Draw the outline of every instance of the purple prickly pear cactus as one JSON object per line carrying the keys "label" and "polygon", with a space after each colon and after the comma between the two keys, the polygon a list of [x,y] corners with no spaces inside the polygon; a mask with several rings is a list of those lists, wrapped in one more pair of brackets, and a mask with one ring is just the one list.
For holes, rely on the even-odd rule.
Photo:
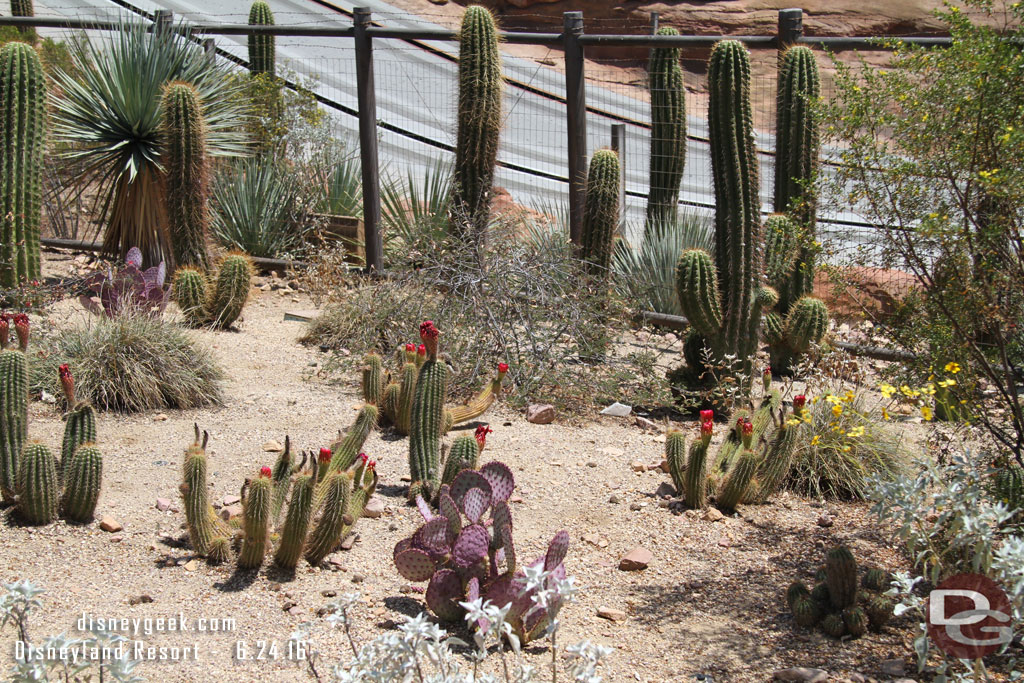
{"label": "purple prickly pear cactus", "polygon": [[163,262],[146,270],[141,270],[142,262],[142,254],[138,248],[134,247],[128,251],[124,265],[115,272],[109,266],[105,272],[97,272],[84,282],[89,292],[80,295],[79,302],[92,313],[114,317],[128,310],[137,311],[156,316],[160,315],[166,307],[168,296],[168,289],[165,285],[166,268]]}

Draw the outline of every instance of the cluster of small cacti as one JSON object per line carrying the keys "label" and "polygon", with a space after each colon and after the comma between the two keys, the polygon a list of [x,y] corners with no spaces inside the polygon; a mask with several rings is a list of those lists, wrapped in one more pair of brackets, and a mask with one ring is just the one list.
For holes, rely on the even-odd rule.
{"label": "cluster of small cacti", "polygon": [[174,299],[181,310],[185,323],[193,328],[208,325],[224,329],[230,327],[240,316],[250,293],[253,268],[250,260],[244,253],[230,253],[222,259],[215,277],[210,276],[191,266],[178,268],[174,276],[172,290]]}
{"label": "cluster of small cacti", "polygon": [[[452,622],[460,621],[466,613],[459,603],[482,598],[496,605],[511,605],[506,620],[522,645],[542,635],[549,624],[550,617],[546,610],[534,607],[532,592],[523,592],[520,581],[525,574],[518,564],[513,542],[511,511],[508,502],[514,488],[514,478],[508,467],[495,460],[477,470],[463,469],[451,483],[442,485],[438,490],[437,515],[422,496],[417,497],[417,504],[425,523],[409,538],[399,541],[394,550],[394,562],[400,574],[411,582],[429,581],[425,595],[427,606],[440,620]],[[551,580],[565,578],[564,560],[569,546],[569,534],[562,529],[550,542],[545,556],[530,565],[551,572]]]}
{"label": "cluster of small cacti", "polygon": [[580,254],[590,274],[596,277],[606,276],[609,272],[614,242],[614,237],[619,221],[619,205],[620,161],[617,153],[609,149],[602,149],[594,153],[590,163],[586,187],[586,197],[581,250]]}
{"label": "cluster of small cacti", "polygon": [[[46,132],[46,95],[44,71],[35,48],[23,42],[11,41],[0,47],[0,139],[4,140],[0,148],[0,224],[0,287],[9,291],[40,277],[40,232],[42,197],[41,183]],[[12,4],[12,12],[15,16],[32,16],[31,1]]]}
{"label": "cluster of small cacti", "polygon": [[858,638],[870,628],[876,631],[881,630],[893,616],[894,603],[881,593],[888,589],[891,578],[887,571],[876,568],[869,568],[864,572],[858,588],[857,562],[848,548],[840,546],[827,552],[825,566],[819,569],[815,578],[816,584],[812,591],[801,581],[794,581],[787,590],[786,599],[797,624],[805,628],[819,626],[824,633],[838,639],[847,636]]}
{"label": "cluster of small cacti", "polygon": [[67,365],[61,365],[58,371],[68,407],[60,457],[56,457],[46,445],[38,441],[27,441],[28,379],[27,349],[29,334],[29,322],[26,314],[17,314],[13,319],[19,341],[18,350],[8,348],[9,324],[11,318],[5,314],[0,319],[0,383],[3,392],[0,431],[3,435],[1,468],[3,499],[16,502],[20,516],[29,524],[44,525],[55,521],[61,514],[74,523],[89,522],[93,517],[100,493],[102,478],[102,455],[96,444],[96,425],[94,408],[88,402],[75,400],[74,380]]}
{"label": "cluster of small cacti", "polygon": [[[256,479],[245,481],[241,491],[242,517],[238,520],[225,521],[217,516],[208,498],[206,447],[209,435],[195,426],[195,440],[185,453],[181,490],[190,540],[195,551],[213,563],[227,562],[236,551],[239,569],[259,568],[276,540],[272,563],[285,570],[294,570],[303,555],[312,566],[318,566],[350,533],[377,486],[376,463],[358,451],[376,423],[376,408],[366,405],[351,430],[333,445],[338,449],[322,448],[316,455],[304,453],[299,464],[293,462],[290,439],[286,437],[284,447],[274,466],[262,466]],[[346,453],[352,448],[357,450],[350,458]]]}
{"label": "cluster of small cacti", "polygon": [[789,471],[806,401],[802,394],[793,399],[794,415],[788,417],[779,392],[770,388],[771,373],[765,373],[765,397],[756,411],[739,410],[729,419],[730,430],[711,462],[708,453],[713,433],[713,410],[702,410],[700,414],[700,437],[692,443],[687,451],[683,432],[671,429],[666,436],[665,455],[674,486],[687,508],[698,509],[706,507],[712,497],[720,509],[731,511],[740,503],[762,503],[779,490]]}
{"label": "cluster of small cacti", "polygon": [[[647,227],[672,224],[677,218],[679,192],[685,164],[687,137],[685,90],[679,48],[654,48],[651,52],[649,67],[649,88],[651,100],[651,137],[649,189],[646,217]],[[661,27],[656,35],[678,35],[678,31],[670,27]]]}
{"label": "cluster of small cacti", "polygon": [[[253,34],[248,36],[248,50],[250,71],[254,74],[267,74],[271,76],[275,74],[276,51],[275,46],[276,41],[275,36],[267,34]],[[274,15],[269,5],[263,0],[256,0],[251,6],[248,21],[249,25],[266,26],[274,25]]]}
{"label": "cluster of small cacti", "polygon": [[487,8],[475,5],[465,9],[459,34],[459,92],[451,219],[453,234],[479,243],[486,232],[490,217],[490,205],[502,120],[502,101],[503,79],[497,29],[493,15]]}

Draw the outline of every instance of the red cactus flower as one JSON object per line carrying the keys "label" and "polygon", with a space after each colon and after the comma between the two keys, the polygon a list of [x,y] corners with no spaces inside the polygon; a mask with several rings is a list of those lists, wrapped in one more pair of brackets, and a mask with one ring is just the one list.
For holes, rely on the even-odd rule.
{"label": "red cactus flower", "polygon": [[23,313],[20,313],[14,316],[14,321],[15,327],[19,340],[19,348],[23,351],[27,349],[29,333],[29,319],[27,315]]}
{"label": "red cactus flower", "polygon": [[494,432],[488,425],[481,425],[476,428],[474,435],[480,449],[483,449],[485,445],[487,434]]}
{"label": "red cactus flower", "polygon": [[417,349],[417,353],[421,356],[425,356],[427,351],[426,347],[424,344],[420,344]]}
{"label": "red cactus flower", "polygon": [[798,413],[804,409],[806,402],[806,396],[802,394],[794,396],[793,402],[794,410]]}
{"label": "red cactus flower", "polygon": [[700,410],[700,421],[703,425],[704,422],[713,421],[714,417],[714,411],[710,409]]}
{"label": "red cactus flower", "polygon": [[0,348],[6,348],[9,337],[10,316],[5,313],[0,315]]}
{"label": "red cactus flower", "polygon": [[260,478],[272,478],[272,471],[269,466],[263,465],[260,470]]}
{"label": "red cactus flower", "polygon": [[426,349],[428,356],[432,359],[436,358],[438,343],[438,338],[440,333],[434,325],[432,321],[425,321],[420,326],[420,335]]}
{"label": "red cactus flower", "polygon": [[709,441],[713,433],[714,424],[712,420],[706,420],[701,423],[700,434],[702,440]]}
{"label": "red cactus flower", "polygon": [[405,351],[407,354],[411,354],[415,353],[416,349],[415,345],[411,343],[407,343],[406,345],[405,343]]}
{"label": "red cactus flower", "polygon": [[68,364],[65,363],[59,366],[58,371],[61,384],[69,405],[74,405],[74,379],[72,375]]}
{"label": "red cactus flower", "polygon": [[358,454],[357,458],[363,466],[368,462],[368,457],[366,453],[362,452]]}
{"label": "red cactus flower", "polygon": [[741,429],[744,436],[752,436],[753,430],[753,426],[752,422],[748,419],[744,419]]}
{"label": "red cactus flower", "polygon": [[504,375],[508,372],[509,368],[508,364],[503,362],[499,362],[498,366],[498,370],[499,374]]}
{"label": "red cactus flower", "polygon": [[376,464],[375,460],[371,460],[367,462],[366,467],[367,470],[372,471],[375,469]]}
{"label": "red cactus flower", "polygon": [[320,464],[326,464],[330,462],[332,457],[332,452],[329,448],[321,447],[319,453],[318,459]]}

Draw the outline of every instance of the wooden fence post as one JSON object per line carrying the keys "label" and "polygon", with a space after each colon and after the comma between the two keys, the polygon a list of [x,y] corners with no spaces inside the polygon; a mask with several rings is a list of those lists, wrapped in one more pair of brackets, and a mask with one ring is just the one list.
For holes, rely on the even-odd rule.
{"label": "wooden fence post", "polygon": [[563,41],[565,57],[565,75],[567,114],[569,198],[570,239],[578,248],[582,242],[582,237],[585,207],[585,187],[587,168],[587,141],[584,66],[584,50],[578,39],[583,35],[583,16],[581,11],[564,12],[563,19]]}
{"label": "wooden fence post", "polygon": [[366,272],[380,274],[383,268],[382,255],[383,250],[380,229],[380,200],[374,71],[373,67],[372,38],[366,33],[371,21],[371,9],[357,6],[353,11],[354,31],[356,57],[358,114],[362,183],[363,216],[365,236]]}
{"label": "wooden fence post", "polygon": [[618,154],[620,165],[619,190],[619,232],[624,235],[626,219],[625,190],[626,168],[626,129],[624,123],[611,124],[611,148]]}

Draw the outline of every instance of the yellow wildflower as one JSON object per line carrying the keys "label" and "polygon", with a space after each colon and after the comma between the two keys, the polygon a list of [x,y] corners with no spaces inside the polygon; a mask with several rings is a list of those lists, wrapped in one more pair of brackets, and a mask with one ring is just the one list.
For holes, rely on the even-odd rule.
{"label": "yellow wildflower", "polygon": [[884,420],[890,420],[890,416],[886,408],[884,406],[882,409],[882,416]]}
{"label": "yellow wildflower", "polygon": [[958,363],[954,362],[951,362],[946,364],[945,368],[946,372],[953,374],[958,373],[961,369]]}
{"label": "yellow wildflower", "polygon": [[921,407],[921,414],[925,421],[931,421],[933,418],[933,414],[932,409],[926,405]]}
{"label": "yellow wildflower", "polygon": [[836,417],[840,416],[843,412],[843,410],[841,406],[837,404],[838,405],[833,405],[832,410],[833,415],[837,416]]}
{"label": "yellow wildflower", "polygon": [[811,447],[817,445],[820,441],[820,435],[814,435],[810,443]]}
{"label": "yellow wildflower", "polygon": [[891,399],[896,392],[896,388],[892,385],[885,383],[879,384],[879,389],[883,396],[887,399]]}
{"label": "yellow wildflower", "polygon": [[853,438],[857,438],[863,436],[865,432],[864,426],[857,426],[850,430],[847,434],[848,437]]}

